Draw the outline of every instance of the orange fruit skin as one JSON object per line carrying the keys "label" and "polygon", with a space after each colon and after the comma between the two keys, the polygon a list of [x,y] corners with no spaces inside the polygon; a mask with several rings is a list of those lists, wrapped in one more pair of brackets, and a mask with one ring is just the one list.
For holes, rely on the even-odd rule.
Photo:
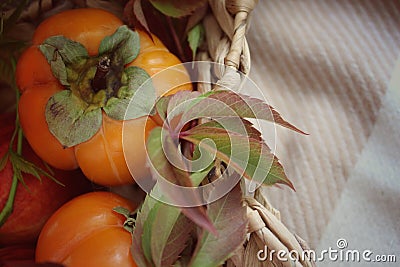
{"label": "orange fruit skin", "polygon": [[[134,166],[139,179],[150,175],[149,169],[145,164],[147,156],[145,146],[146,139],[150,131],[157,125],[153,122],[147,121],[143,118],[123,122],[113,120],[103,113],[103,124],[100,130],[90,140],[70,148],[64,148],[48,129],[44,114],[47,101],[55,92],[65,89],[53,75],[49,64],[38,48],[41,43],[50,36],[62,35],[85,46],[91,56],[97,55],[100,43],[103,38],[114,33],[123,23],[118,17],[106,11],[99,9],[88,8],[86,9],[74,9],[65,11],[48,18],[40,24],[35,32],[32,42],[32,46],[27,49],[20,58],[17,65],[16,80],[22,94],[19,106],[19,113],[23,130],[30,144],[36,153],[45,161],[55,168],[67,170],[75,169],[79,166],[87,177],[94,182],[103,185],[120,185],[135,182],[126,165],[126,160],[137,162]],[[136,66],[145,70],[152,78],[157,96],[172,94],[182,90],[192,90],[189,75],[183,66],[174,67],[166,71],[162,70],[181,63],[177,57],[171,53],[167,49],[157,37],[150,38],[145,32],[138,31],[140,39],[140,49],[138,57],[125,67]],[[135,147],[136,151],[129,160],[124,156],[122,140],[122,125],[130,129],[132,138],[127,145]]]}
{"label": "orange fruit skin", "polygon": [[[80,194],[87,192],[91,189],[91,184],[79,170],[73,171],[68,171],[54,170],[54,177],[65,186],[62,186],[44,175],[40,175],[40,180],[32,175],[27,173],[22,173],[23,178],[26,188],[21,183],[17,187],[12,212],[5,222],[0,228],[0,247],[16,245],[32,245],[36,243],[39,234],[47,219],[60,207],[67,201]],[[3,169],[0,170],[0,211],[6,205],[13,179],[14,171],[9,158]],[[46,170],[42,160],[36,155],[26,142],[23,142],[22,151],[22,156],[43,170]],[[2,158],[8,151],[12,134],[12,130],[8,135],[3,135],[0,137],[0,158]],[[0,117],[1,133],[8,132],[8,126],[14,126],[14,121],[4,124]],[[2,258],[0,254],[0,263]]]}
{"label": "orange fruit skin", "polygon": [[62,35],[70,39],[81,43],[87,50],[90,56],[97,55],[99,46],[103,38],[114,33],[119,26],[123,25],[123,22],[113,14],[101,9],[96,9],[89,8],[85,9],[73,9],[62,12],[48,18],[39,25],[34,34],[32,42],[35,45],[40,45],[46,39],[51,36]]}
{"label": "orange fruit skin", "polygon": [[78,168],[78,163],[74,154],[74,148],[64,148],[54,135],[49,131],[45,116],[46,103],[52,95],[64,89],[57,83],[46,83],[48,84],[38,85],[30,87],[21,95],[18,107],[20,121],[24,134],[32,148],[40,158],[49,164],[59,169],[68,170],[72,170]]}
{"label": "orange fruit skin", "polygon": [[126,199],[118,195],[108,192],[92,192],[77,197],[65,204],[52,215],[43,228],[38,240],[36,250],[36,262],[53,262],[62,264],[68,267],[79,267],[83,266],[92,267],[103,267],[114,266],[133,267],[137,266],[133,260],[130,252],[131,244],[131,234],[123,228],[125,217],[111,210],[116,207],[123,207],[133,212],[136,207]]}

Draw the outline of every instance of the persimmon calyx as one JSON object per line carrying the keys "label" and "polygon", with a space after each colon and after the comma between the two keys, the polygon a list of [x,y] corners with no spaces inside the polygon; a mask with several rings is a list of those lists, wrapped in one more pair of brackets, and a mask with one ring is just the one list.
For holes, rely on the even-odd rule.
{"label": "persimmon calyx", "polygon": [[136,220],[132,217],[132,213],[127,209],[123,207],[119,206],[114,208],[113,207],[113,211],[125,217],[125,220],[123,226],[125,230],[132,234],[134,229],[135,221]]}
{"label": "persimmon calyx", "polygon": [[111,118],[117,120],[128,120],[151,114],[156,100],[156,94],[149,75],[142,69],[138,67],[124,67],[136,58],[139,52],[139,35],[124,25],[118,28],[114,34],[105,37],[100,43],[98,55],[90,57],[84,45],[62,36],[51,36],[38,47],[50,64],[53,74],[66,89],[55,94],[48,101],[46,107],[46,119],[50,131],[60,142],[64,147],[71,147],[88,140],[100,129],[102,121],[102,110]]}

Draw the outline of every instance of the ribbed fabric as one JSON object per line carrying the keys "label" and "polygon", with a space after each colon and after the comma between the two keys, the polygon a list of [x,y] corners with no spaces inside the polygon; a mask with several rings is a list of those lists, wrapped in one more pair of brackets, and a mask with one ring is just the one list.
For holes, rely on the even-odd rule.
{"label": "ribbed fabric", "polygon": [[282,219],[289,228],[307,240],[313,246],[317,244],[328,222],[347,180],[371,132],[396,61],[400,52],[400,0],[352,0],[327,1],[307,0],[297,1],[261,0],[253,14],[252,21],[248,36],[252,57],[252,70],[250,76],[268,97],[268,101],[288,120],[311,135],[303,136],[277,126],[276,153],[284,165],[287,174],[294,184],[297,192],[287,189],[267,188],[267,194],[272,204],[281,211]]}

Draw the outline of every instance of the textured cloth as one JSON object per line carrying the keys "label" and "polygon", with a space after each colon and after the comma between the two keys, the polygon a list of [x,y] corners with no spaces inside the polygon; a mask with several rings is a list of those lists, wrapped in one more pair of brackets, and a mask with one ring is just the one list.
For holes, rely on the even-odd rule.
{"label": "textured cloth", "polygon": [[[386,253],[400,252],[399,208],[395,205],[399,203],[400,194],[398,161],[400,148],[399,139],[400,103],[394,106],[395,90],[387,91],[400,51],[400,0],[358,0],[320,1],[306,0],[298,1],[260,0],[254,13],[248,35],[252,58],[252,67],[250,76],[266,95],[268,101],[289,121],[311,135],[303,136],[280,127],[276,128],[276,137],[271,137],[264,132],[267,140],[275,143],[277,154],[284,166],[287,174],[295,185],[296,193],[287,188],[267,188],[266,192],[272,204],[281,211],[282,219],[288,227],[308,241],[313,248],[335,247],[337,238],[345,238],[353,248],[362,241],[377,247],[374,240],[388,243]],[[339,236],[346,233],[352,236]],[[352,229],[347,231],[341,228]]]}

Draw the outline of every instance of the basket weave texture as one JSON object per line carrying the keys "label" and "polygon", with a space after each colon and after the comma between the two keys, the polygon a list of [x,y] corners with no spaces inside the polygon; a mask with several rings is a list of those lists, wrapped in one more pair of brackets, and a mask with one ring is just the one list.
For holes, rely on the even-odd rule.
{"label": "basket weave texture", "polygon": [[[227,88],[236,88],[241,84],[244,77],[249,74],[251,65],[249,44],[246,39],[246,32],[249,25],[252,10],[257,6],[257,0],[225,0],[217,1],[209,0],[211,11],[204,19],[203,23],[206,30],[206,50],[198,53],[197,60],[218,62],[221,69],[215,69],[215,75],[220,79],[213,89],[209,84],[205,84],[198,89],[204,91],[217,90],[219,86]],[[281,221],[280,214],[268,201],[263,188],[258,188],[254,195],[244,197],[243,201],[247,208],[248,226],[248,241],[227,261],[226,266],[315,266],[315,261],[314,263],[306,252],[310,249],[305,241],[295,234],[291,233]],[[261,249],[264,253],[270,251],[286,251],[286,259],[280,259],[276,255],[270,260],[261,261],[256,255]],[[288,254],[299,255],[299,262],[294,262],[289,259]],[[198,74],[203,77],[209,74],[209,69]],[[245,76],[240,76],[238,72],[242,72]]]}

